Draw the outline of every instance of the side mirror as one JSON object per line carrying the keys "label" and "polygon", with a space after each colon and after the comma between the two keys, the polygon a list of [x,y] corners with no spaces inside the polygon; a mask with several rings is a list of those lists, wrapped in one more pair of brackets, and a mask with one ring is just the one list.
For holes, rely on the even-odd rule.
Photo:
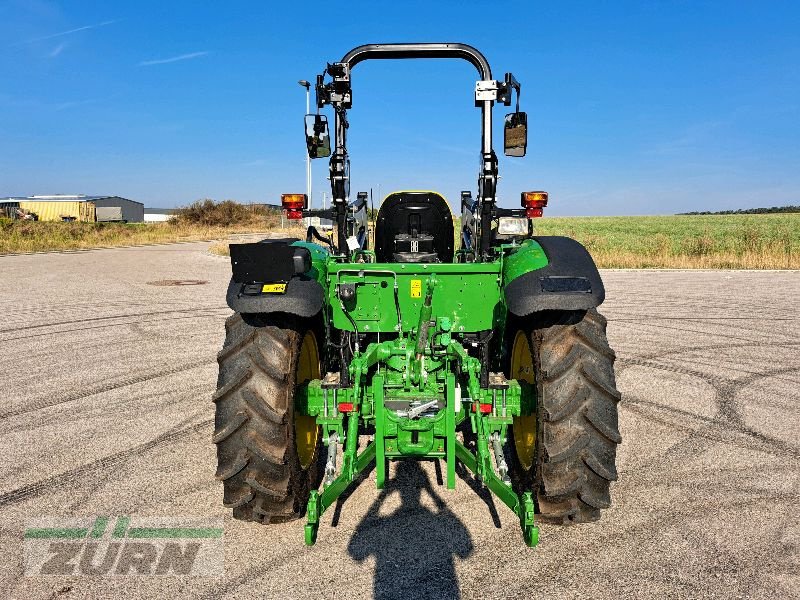
{"label": "side mirror", "polygon": [[506,115],[504,126],[504,152],[506,156],[517,157],[522,157],[526,155],[527,139],[527,115],[523,112],[514,112]]}
{"label": "side mirror", "polygon": [[331,153],[330,138],[327,119],[324,115],[314,114],[305,115],[305,134],[308,154],[311,159],[329,157]]}

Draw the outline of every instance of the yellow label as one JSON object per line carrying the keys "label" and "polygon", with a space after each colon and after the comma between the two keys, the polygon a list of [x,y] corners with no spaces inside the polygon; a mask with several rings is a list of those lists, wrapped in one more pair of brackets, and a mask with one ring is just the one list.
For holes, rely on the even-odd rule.
{"label": "yellow label", "polygon": [[264,284],[262,288],[262,293],[284,293],[286,289],[286,283],[274,283],[272,284]]}
{"label": "yellow label", "polygon": [[411,286],[410,291],[411,298],[421,298],[422,284],[422,280],[418,279],[411,279]]}

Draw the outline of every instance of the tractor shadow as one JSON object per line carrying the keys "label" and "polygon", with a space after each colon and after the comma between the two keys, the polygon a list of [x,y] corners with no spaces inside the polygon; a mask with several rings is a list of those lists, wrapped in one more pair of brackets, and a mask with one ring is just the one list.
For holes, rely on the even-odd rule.
{"label": "tractor shadow", "polygon": [[[455,568],[455,558],[466,559],[474,550],[472,539],[465,525],[447,507],[445,502],[435,490],[419,462],[409,460],[399,462],[394,478],[390,479],[357,527],[348,545],[348,553],[358,563],[375,556],[375,569],[373,595],[377,598],[421,597],[459,598],[460,594]],[[381,515],[381,506],[394,491],[400,494],[400,506],[388,515]],[[435,510],[423,505],[421,501],[423,491],[433,500]]]}

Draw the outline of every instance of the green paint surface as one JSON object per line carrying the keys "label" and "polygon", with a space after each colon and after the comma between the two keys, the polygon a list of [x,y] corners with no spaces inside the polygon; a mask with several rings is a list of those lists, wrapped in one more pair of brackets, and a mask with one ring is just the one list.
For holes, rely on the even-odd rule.
{"label": "green paint surface", "polygon": [[118,517],[116,521],[115,527],[112,536],[115,538],[125,537],[125,533],[129,525],[130,521],[130,517]]}
{"label": "green paint surface", "polygon": [[327,261],[330,254],[324,247],[318,244],[302,241],[292,243],[292,246],[304,248],[308,249],[311,255],[312,268],[306,275],[316,280],[324,287],[327,270]]}
{"label": "green paint surface", "polygon": [[223,534],[223,529],[219,528],[183,528],[179,527],[171,528],[133,527],[128,530],[127,538],[220,538]]}
{"label": "green paint surface", "polygon": [[[206,538],[221,538],[223,534],[223,528],[195,527],[129,527],[130,517],[118,517],[112,534],[114,538],[126,537],[131,538],[191,538],[195,539]],[[101,538],[108,525],[109,517],[98,517],[91,528],[54,527],[50,528],[26,528],[24,535],[24,539],[82,539],[90,535],[93,538]]]}
{"label": "green paint surface", "polygon": [[[402,320],[402,330],[405,334],[417,326],[427,280],[434,274],[438,282],[433,297],[433,316],[450,318],[453,333],[482,331],[496,327],[503,309],[501,304],[500,285],[500,262],[466,264],[328,264],[328,298],[335,328],[352,331],[353,327],[343,310],[337,294],[337,284],[356,284],[356,298],[354,304],[344,306],[358,326],[359,332],[396,332],[397,316],[394,286],[397,280],[397,292]],[[414,296],[414,289],[421,289],[422,293]]]}
{"label": "green paint surface", "polygon": [[24,539],[76,539],[85,538],[89,530],[88,528],[30,528],[25,530]]}
{"label": "green paint surface", "polygon": [[106,517],[98,517],[95,521],[91,534],[92,538],[100,538],[104,533],[108,523],[109,519]]}
{"label": "green paint surface", "polygon": [[504,284],[506,285],[518,277],[532,271],[540,269],[548,264],[548,260],[541,246],[534,240],[526,240],[521,244],[519,249],[505,257],[503,265],[503,276]]}

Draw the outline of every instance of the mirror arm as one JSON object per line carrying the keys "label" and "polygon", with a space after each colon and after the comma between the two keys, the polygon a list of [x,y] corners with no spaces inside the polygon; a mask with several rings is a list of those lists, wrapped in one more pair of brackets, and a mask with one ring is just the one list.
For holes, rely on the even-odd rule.
{"label": "mirror arm", "polygon": [[505,86],[505,105],[510,107],[511,97],[511,91],[512,89],[516,91],[516,103],[515,112],[519,114],[519,108],[521,89],[521,84],[516,79],[512,73],[508,72],[505,75],[504,88]]}
{"label": "mirror arm", "polygon": [[326,103],[325,90],[323,81],[324,75],[317,75],[316,79],[315,90],[317,110],[318,112]]}

